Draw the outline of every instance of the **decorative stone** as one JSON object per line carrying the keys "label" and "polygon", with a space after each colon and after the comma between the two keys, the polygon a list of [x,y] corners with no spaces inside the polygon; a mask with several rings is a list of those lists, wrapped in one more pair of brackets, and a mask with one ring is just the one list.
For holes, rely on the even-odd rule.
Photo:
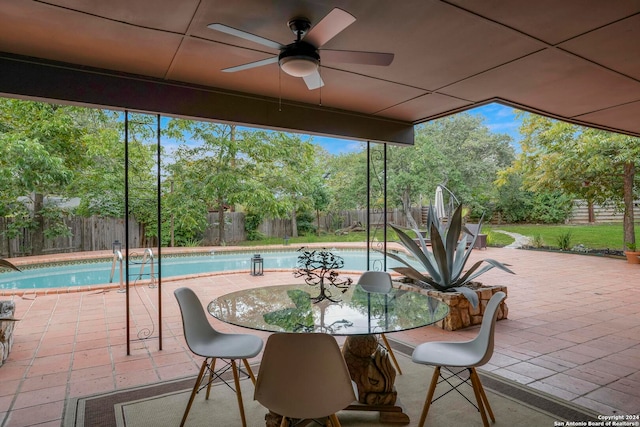
{"label": "decorative stone", "polygon": [[460,315],[461,321],[463,325],[468,324],[473,324],[472,322],[472,318],[475,317],[482,317],[480,316],[470,316],[468,307],[466,307],[466,309],[462,307],[460,307]]}
{"label": "decorative stone", "polygon": [[[456,292],[442,292],[434,290],[421,288],[411,284],[396,282],[396,286],[402,289],[419,292],[438,299],[448,305],[449,309],[449,314],[441,321],[435,324],[439,327],[446,330],[452,331],[472,326],[481,324],[486,307],[493,294],[500,291],[507,293],[507,286],[486,286],[474,281],[475,291],[480,301],[475,310],[463,294]],[[504,299],[498,307],[497,320],[507,319],[508,315],[508,307]]]}
{"label": "decorative stone", "polygon": [[15,310],[15,303],[12,301],[0,301],[0,366],[3,366],[5,360],[7,359],[13,343],[13,333],[15,322],[14,316]]}
{"label": "decorative stone", "polygon": [[479,305],[476,307],[470,306],[469,309],[469,314],[473,317],[478,316],[482,317],[481,316],[482,311],[480,305]]}
{"label": "decorative stone", "polygon": [[471,316],[471,323],[472,325],[476,325],[481,324],[483,315],[477,315],[475,316]]}

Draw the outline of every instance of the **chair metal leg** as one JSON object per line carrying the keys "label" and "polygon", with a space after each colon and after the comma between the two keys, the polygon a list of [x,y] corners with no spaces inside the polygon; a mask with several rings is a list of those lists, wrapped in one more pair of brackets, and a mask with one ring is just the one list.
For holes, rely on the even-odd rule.
{"label": "chair metal leg", "polygon": [[237,398],[239,408],[243,427],[246,427],[246,420],[243,403],[242,395],[239,378],[238,368],[234,359],[231,359],[231,365],[232,367]]}
{"label": "chair metal leg", "polygon": [[392,348],[390,346],[385,334],[381,332],[381,337],[384,343],[386,349],[392,360],[398,374],[402,376],[402,371],[396,358]]}
{"label": "chair metal leg", "polygon": [[208,400],[210,395],[210,391],[213,380],[213,377],[215,369],[216,358],[212,358],[211,362],[209,366],[209,381],[207,387],[206,395],[205,399]]}
{"label": "chair metal leg", "polygon": [[479,383],[480,381],[475,368],[469,368],[469,372],[473,390],[475,395],[478,406],[483,422],[484,427],[489,427],[489,423],[487,417],[483,403],[483,399],[480,390],[483,386]]}
{"label": "chair metal leg", "polygon": [[242,360],[247,371],[251,379],[254,386],[255,386],[256,382],[256,379],[254,374],[247,359],[242,359]]}
{"label": "chair metal leg", "polygon": [[440,366],[436,366],[433,373],[431,383],[427,395],[419,423],[417,427],[423,427],[429,410],[438,381],[440,375],[440,371],[441,367]]}
{"label": "chair metal leg", "polygon": [[341,423],[340,423],[338,418],[336,414],[335,413],[331,415],[330,414],[329,418],[331,422],[332,427],[341,427]]}
{"label": "chair metal leg", "polygon": [[183,427],[186,421],[187,417],[200,384],[204,375],[205,369],[209,362],[208,357],[203,362],[201,367],[197,378],[192,391],[180,425],[180,427]]}

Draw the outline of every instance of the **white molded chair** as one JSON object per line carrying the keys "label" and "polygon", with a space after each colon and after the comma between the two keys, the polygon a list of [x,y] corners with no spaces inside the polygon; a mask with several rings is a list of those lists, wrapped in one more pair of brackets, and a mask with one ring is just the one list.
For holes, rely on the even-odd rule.
{"label": "white molded chair", "polygon": [[[384,271],[365,271],[360,277],[357,284],[360,285],[364,291],[371,293],[388,294],[392,289],[392,279],[389,273]],[[383,340],[384,346],[392,360],[398,374],[402,375],[402,371],[391,347],[384,333],[379,334]]]}
{"label": "white molded chair", "polygon": [[306,420],[328,417],[334,427],[341,426],[336,414],[357,400],[347,366],[339,347],[334,337],[323,333],[275,333],[268,338],[263,355],[255,387],[255,400],[276,414],[283,416],[281,427],[287,426],[290,419]]}
{"label": "white molded chair", "polygon": [[[494,344],[494,333],[497,314],[499,305],[506,297],[505,292],[497,292],[492,297],[486,307],[479,333],[474,339],[462,342],[428,342],[418,345],[413,352],[412,359],[415,363],[435,366],[434,371],[420,420],[419,427],[424,425],[431,403],[438,399],[432,400],[437,384],[442,381],[447,381],[454,376],[459,378],[462,382],[452,387],[461,394],[463,394],[456,388],[470,380],[477,403],[477,408],[481,415],[484,427],[488,427],[487,411],[493,423],[495,418],[477,372],[475,368],[488,362],[493,354]],[[445,367],[452,375],[445,378],[441,373],[441,367]],[[469,378],[463,378],[458,375],[465,370],[469,371]],[[457,372],[452,371],[448,367],[464,368]],[[442,380],[438,381],[441,376]]]}
{"label": "white molded chair", "polygon": [[[201,302],[195,293],[189,288],[182,287],[174,291],[177,300],[181,311],[184,335],[188,346],[193,353],[206,359],[203,362],[180,425],[184,425],[196,394],[206,386],[207,387],[206,398],[208,400],[212,381],[216,378],[222,379],[220,375],[225,372],[231,367],[234,376],[235,390],[243,427],[247,427],[239,380],[239,369],[235,361],[241,358],[248,374],[255,386],[256,381],[247,359],[258,355],[262,349],[264,343],[260,337],[247,334],[230,334],[218,332],[210,325]],[[216,359],[228,360],[224,367],[215,372],[215,365]],[[202,385],[206,369],[210,373],[206,385]]]}

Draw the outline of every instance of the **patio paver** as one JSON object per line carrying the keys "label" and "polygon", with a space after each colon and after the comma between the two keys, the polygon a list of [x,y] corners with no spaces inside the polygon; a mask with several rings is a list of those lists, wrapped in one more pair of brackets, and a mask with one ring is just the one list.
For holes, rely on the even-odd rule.
{"label": "patio paver", "polygon": [[[491,248],[472,253],[472,259],[492,258],[510,264],[516,275],[510,275],[495,269],[480,277],[485,284],[508,285],[509,318],[496,324],[495,355],[484,369],[608,415],[640,413],[640,298],[640,266],[628,264],[623,260],[599,257],[506,249]],[[201,277],[184,280],[165,280],[162,286],[163,350],[158,350],[157,327],[149,340],[138,340],[137,333],[151,324],[147,310],[157,318],[157,290],[138,285],[131,293],[131,355],[126,355],[124,295],[111,290],[2,297],[16,301],[16,316],[22,320],[16,324],[13,349],[4,366],[0,367],[0,418],[2,427],[61,425],[65,398],[118,389],[197,374],[200,361],[187,348],[182,335],[182,323],[173,291],[180,286],[191,286],[203,301],[243,288],[295,282],[291,272],[267,270],[265,276],[252,277],[247,272]],[[458,340],[476,336],[477,327],[449,333],[432,326],[394,334],[389,337],[411,344],[432,340]],[[243,332],[248,331],[210,319],[221,330]]]}

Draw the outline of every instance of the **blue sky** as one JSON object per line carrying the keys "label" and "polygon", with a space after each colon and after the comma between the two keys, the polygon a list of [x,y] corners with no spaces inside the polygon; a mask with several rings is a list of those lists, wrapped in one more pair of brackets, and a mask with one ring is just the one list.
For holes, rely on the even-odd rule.
{"label": "blue sky", "polygon": [[485,119],[485,124],[493,133],[505,133],[512,137],[512,138],[516,144],[520,138],[519,129],[522,120],[517,119],[513,107],[504,106],[496,103],[492,103],[484,106],[469,110],[468,113],[481,116]]}
{"label": "blue sky", "polygon": [[[466,111],[467,113],[481,116],[485,124],[491,132],[507,134],[512,137],[514,146],[518,152],[519,148],[518,142],[520,137],[519,132],[520,121],[515,117],[514,108],[494,103]],[[321,136],[314,136],[306,135],[302,138],[309,138],[316,144],[322,145],[328,151],[333,154],[339,154],[360,151],[366,148],[366,144],[362,142]],[[176,149],[179,144],[175,141],[165,138],[162,145],[170,152]],[[167,117],[162,117],[162,126],[166,128]]]}
{"label": "blue sky", "polygon": [[[513,107],[504,106],[500,104],[494,103],[466,111],[467,113],[480,116],[484,119],[484,123],[491,132],[507,134],[512,137],[514,147],[518,150],[518,143],[520,136],[519,132],[520,120],[517,119]],[[346,153],[360,150],[365,147],[364,143],[356,141],[319,136],[311,136],[313,142],[321,145],[331,153],[336,154]]]}

